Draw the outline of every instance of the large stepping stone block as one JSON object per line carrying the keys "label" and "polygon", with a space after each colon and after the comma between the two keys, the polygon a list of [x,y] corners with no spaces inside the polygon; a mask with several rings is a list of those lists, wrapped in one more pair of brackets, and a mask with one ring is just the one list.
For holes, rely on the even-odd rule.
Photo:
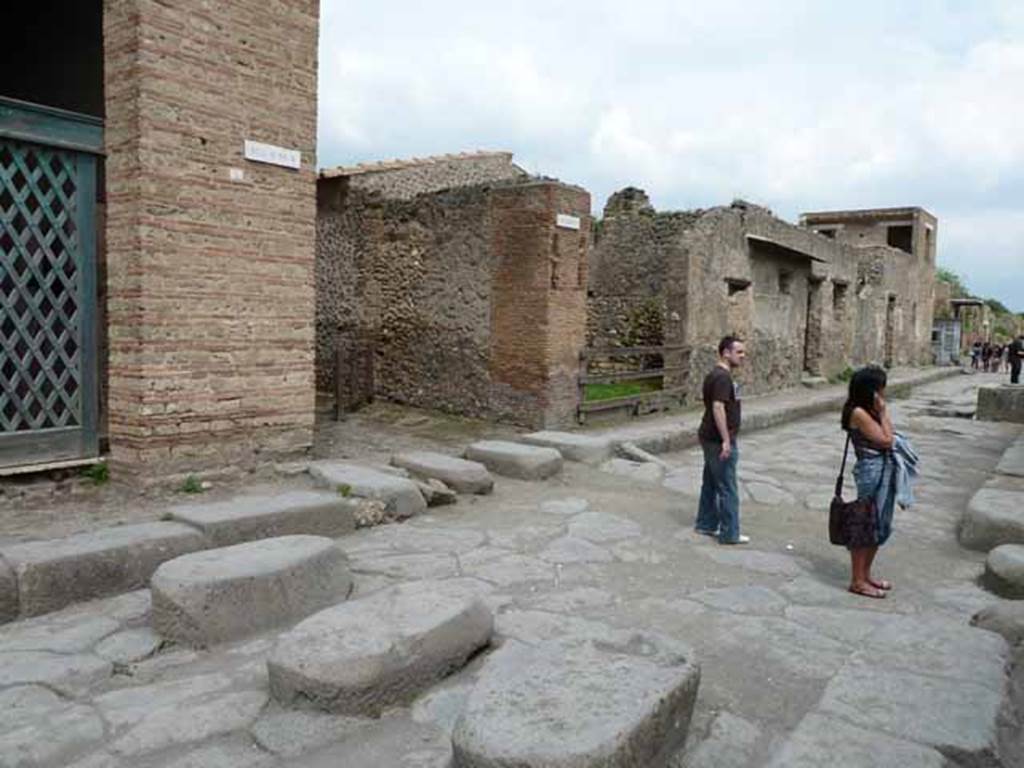
{"label": "large stepping stone block", "polygon": [[553,448],[559,452],[565,460],[593,465],[601,464],[612,457],[614,447],[610,439],[575,433],[554,431],[541,431],[522,436],[518,439],[522,442],[531,445]]}
{"label": "large stepping stone block", "polygon": [[206,548],[209,544],[202,533],[188,526],[173,521],[111,527],[60,539],[15,544],[0,550],[0,558],[10,566],[17,579],[20,616],[33,616],[60,609],[72,603],[120,593],[144,587],[159,565],[178,556]]}
{"label": "large stepping stone block", "polygon": [[267,664],[272,696],[285,706],[301,701],[338,714],[377,716],[388,707],[409,703],[423,690],[464,665],[470,656],[489,643],[493,630],[493,614],[481,598],[481,585],[473,580],[457,579],[448,581],[424,581],[396,586],[357,600],[330,608],[305,620],[283,636]]}
{"label": "large stepping stone block", "polygon": [[151,580],[153,626],[165,637],[184,643],[199,646],[235,639],[301,619],[345,599],[351,591],[352,580],[344,553],[330,538],[299,535],[267,539],[186,555],[161,565]]}
{"label": "large stepping stone block", "polygon": [[414,476],[427,480],[434,479],[439,480],[460,494],[490,494],[493,489],[493,478],[483,464],[434,452],[417,451],[395,455],[391,461],[392,465],[405,469]]}
{"label": "large stepping stone block", "polygon": [[1024,601],[1001,602],[988,606],[977,612],[971,619],[971,625],[999,634],[1007,641],[1011,648],[1024,641]]}
{"label": "large stepping stone block", "polygon": [[985,487],[976,492],[969,502],[960,531],[960,543],[965,547],[976,550],[987,551],[1002,544],[1024,544],[1024,492]]}
{"label": "large stepping stone block", "polygon": [[1018,477],[1024,477],[1024,437],[1019,437],[1003,454],[996,468],[996,473]]}
{"label": "large stepping stone block", "polygon": [[1024,385],[1001,384],[993,386],[985,386],[978,388],[977,419],[981,421],[1000,421],[1020,423],[1024,424]]}
{"label": "large stepping stone block", "polygon": [[553,448],[535,446],[503,441],[480,441],[469,446],[465,454],[467,459],[481,463],[494,473],[504,476],[525,480],[543,480],[560,472],[563,465],[562,455]]}
{"label": "large stepping stone block", "polygon": [[997,593],[1005,597],[1014,598],[1024,598],[1024,545],[1012,544],[1004,544],[993,549],[989,554],[986,561],[985,580],[988,586]]}
{"label": "large stepping stone block", "polygon": [[663,768],[685,742],[701,675],[688,650],[668,638],[641,633],[624,640],[611,629],[606,639],[553,640],[530,645],[509,641],[487,661],[455,726],[452,739],[459,768],[573,768],[592,765],[604,768]]}
{"label": "large stepping stone block", "polygon": [[410,479],[379,470],[343,462],[324,461],[310,464],[309,472],[318,485],[342,494],[382,501],[391,515],[399,519],[403,519],[425,513],[427,509],[427,504],[416,483]]}
{"label": "large stepping stone block", "polygon": [[0,623],[14,620],[18,615],[18,596],[17,581],[14,570],[5,560],[0,559]]}
{"label": "large stepping stone block", "polygon": [[177,506],[171,510],[171,518],[203,531],[214,546],[219,547],[260,539],[301,534],[317,535],[336,538],[355,530],[355,509],[358,502],[341,497],[337,492],[298,490],[267,496],[242,496],[220,502]]}

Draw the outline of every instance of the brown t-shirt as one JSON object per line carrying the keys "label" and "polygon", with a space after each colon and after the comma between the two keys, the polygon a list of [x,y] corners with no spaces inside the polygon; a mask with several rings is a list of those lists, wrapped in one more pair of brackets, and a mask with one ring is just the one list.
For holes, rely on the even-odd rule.
{"label": "brown t-shirt", "polygon": [[713,401],[724,402],[727,426],[731,439],[734,439],[740,428],[741,416],[741,404],[738,385],[736,385],[730,373],[717,364],[705,378],[703,385],[703,399],[705,410],[698,434],[702,442],[723,442],[715,423],[712,408]]}

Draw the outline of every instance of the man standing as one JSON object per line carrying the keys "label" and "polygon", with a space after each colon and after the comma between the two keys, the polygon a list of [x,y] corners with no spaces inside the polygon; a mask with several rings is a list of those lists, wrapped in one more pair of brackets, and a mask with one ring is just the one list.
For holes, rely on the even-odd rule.
{"label": "man standing", "polygon": [[740,534],[737,471],[739,454],[736,438],[741,423],[741,404],[738,386],[733,379],[732,372],[740,366],[745,358],[744,342],[733,336],[726,336],[720,342],[718,348],[719,360],[703,382],[703,398],[705,410],[698,434],[704,455],[703,479],[699,507],[695,528],[698,533],[718,537],[720,544],[747,544],[750,538]]}
{"label": "man standing", "polygon": [[1022,364],[1024,361],[1024,333],[1012,341],[1009,345],[1007,351],[1007,356],[1011,374],[1011,383],[1016,384],[1020,383],[1020,375]]}

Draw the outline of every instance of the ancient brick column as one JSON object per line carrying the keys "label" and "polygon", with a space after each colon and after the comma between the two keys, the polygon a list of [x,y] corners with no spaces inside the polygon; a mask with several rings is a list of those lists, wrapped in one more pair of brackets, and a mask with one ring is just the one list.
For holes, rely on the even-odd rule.
{"label": "ancient brick column", "polygon": [[492,313],[491,377],[505,410],[520,420],[541,427],[564,426],[574,421],[578,397],[579,354],[585,344],[587,267],[590,195],[583,189],[554,182],[539,182],[496,189],[492,195],[494,244],[498,265],[493,284]]}
{"label": "ancient brick column", "polygon": [[[109,421],[112,458],[116,466],[165,474],[235,462],[246,463],[311,445],[314,407],[313,379],[315,172],[318,1],[306,0],[271,3],[249,0],[202,1],[104,0],[109,300]],[[301,152],[300,170],[245,159],[242,152],[247,139]]]}

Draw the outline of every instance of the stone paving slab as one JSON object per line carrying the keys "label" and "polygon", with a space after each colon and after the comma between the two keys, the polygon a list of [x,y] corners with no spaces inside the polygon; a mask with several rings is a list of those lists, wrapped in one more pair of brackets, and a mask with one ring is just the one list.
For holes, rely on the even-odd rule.
{"label": "stone paving slab", "polygon": [[424,581],[398,586],[322,611],[283,635],[268,663],[271,690],[276,700],[287,706],[299,700],[325,710],[341,714],[376,716],[387,707],[412,701],[422,690],[465,664],[471,655],[489,642],[493,631],[493,616],[479,596],[487,592],[486,586],[468,578],[445,581]]}
{"label": "stone paving slab", "polygon": [[558,451],[565,460],[593,465],[599,464],[611,458],[614,449],[611,441],[606,438],[597,437],[581,433],[552,431],[542,431],[519,436],[519,441],[532,445],[552,448]]}
{"label": "stone paving slab", "polygon": [[37,721],[17,729],[0,734],[0,766],[65,766],[73,759],[100,744],[105,736],[103,723],[92,707],[77,705],[71,705],[49,713],[44,723]]}
{"label": "stone paving slab", "polygon": [[963,546],[973,550],[987,551],[1002,544],[1024,544],[1024,492],[985,487],[975,493],[968,505],[960,532],[960,541]]}
{"label": "stone paving slab", "polygon": [[458,493],[471,494],[488,494],[492,492],[494,481],[484,464],[439,453],[426,451],[414,451],[397,454],[391,458],[392,465],[406,470],[416,477],[439,480]]}
{"label": "stone paving slab", "polygon": [[206,548],[208,540],[198,531],[179,522],[156,522],[106,528],[61,539],[16,544],[0,550],[0,557],[10,565],[17,575],[21,616],[33,616],[56,610],[75,602],[128,591],[145,586],[152,574],[161,563],[187,553]]}
{"label": "stone paving slab", "polygon": [[600,465],[601,471],[628,480],[645,483],[660,484],[664,479],[666,472],[665,468],[655,463],[642,462],[619,458],[612,458]]}
{"label": "stone paving slab", "polygon": [[869,730],[849,724],[842,719],[810,713],[790,735],[769,764],[769,768],[821,768],[826,765],[841,768],[947,768],[948,764],[940,752],[913,742],[888,736],[873,729]]}
{"label": "stone paving slab", "polygon": [[219,547],[260,539],[297,534],[304,534],[339,537],[355,529],[354,500],[342,498],[335,492],[294,490],[267,496],[241,496],[225,501],[177,506],[170,510],[171,518],[200,530],[208,537],[212,546]]}
{"label": "stone paving slab", "polygon": [[383,501],[391,514],[398,519],[404,519],[426,513],[427,504],[416,484],[411,480],[379,470],[343,462],[331,461],[320,461],[310,464],[309,473],[320,486],[344,494]]}
{"label": "stone paving slab", "polygon": [[333,742],[345,739],[374,721],[369,719],[337,715],[316,711],[276,709],[262,714],[249,730],[261,748],[281,757],[291,758],[326,747]]}
{"label": "stone paving slab", "polygon": [[357,732],[341,742],[318,753],[306,755],[300,761],[290,764],[300,768],[454,768],[451,740],[445,732],[431,725],[398,718],[386,718]]}
{"label": "stone paving slab", "polygon": [[985,577],[987,585],[991,587],[994,592],[1007,598],[1024,598],[1024,545],[1018,544],[1004,544],[992,549],[987,558]]}
{"label": "stone paving slab", "polygon": [[185,555],[160,566],[152,578],[153,627],[164,636],[181,643],[202,646],[239,638],[302,618],[345,599],[351,590],[352,580],[344,553],[330,538],[316,536],[296,535],[261,540]]}
{"label": "stone paving slab", "polygon": [[701,674],[688,649],[667,638],[638,633],[623,641],[609,630],[607,640],[595,641],[580,638],[529,645],[509,642],[487,660],[451,736],[459,768],[497,768],[513,765],[523,768],[572,768],[590,765],[618,768],[637,766],[664,767],[685,742]]}
{"label": "stone paving slab", "polygon": [[18,685],[38,685],[50,688],[64,695],[71,696],[80,694],[96,684],[110,677],[113,670],[111,662],[91,654],[60,654],[38,651],[18,651],[0,654],[0,688]]}
{"label": "stone paving slab", "polygon": [[872,732],[880,732],[895,738],[930,746],[945,754],[955,754],[961,761],[979,765],[998,765],[997,724],[1004,692],[983,685],[881,668],[869,661],[865,663],[850,662],[829,682],[819,706],[821,714],[839,718]]}
{"label": "stone paving slab", "polygon": [[563,461],[561,454],[556,449],[503,441],[480,441],[469,446],[466,450],[466,458],[484,464],[490,471],[503,476],[526,480],[543,480],[561,472]]}

